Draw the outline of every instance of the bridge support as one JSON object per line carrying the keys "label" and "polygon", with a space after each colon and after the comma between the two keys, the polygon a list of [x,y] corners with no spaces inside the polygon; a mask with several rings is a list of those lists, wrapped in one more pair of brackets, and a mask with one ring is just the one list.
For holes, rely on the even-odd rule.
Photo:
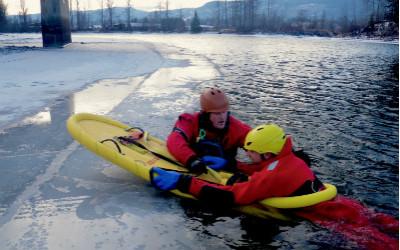
{"label": "bridge support", "polygon": [[42,35],[43,47],[61,47],[71,42],[71,35],[70,20],[68,4],[68,0],[41,0],[41,15]]}

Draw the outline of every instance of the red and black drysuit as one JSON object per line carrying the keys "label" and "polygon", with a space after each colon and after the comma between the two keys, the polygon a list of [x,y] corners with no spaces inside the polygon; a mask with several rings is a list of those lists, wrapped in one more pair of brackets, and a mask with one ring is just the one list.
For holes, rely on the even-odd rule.
{"label": "red and black drysuit", "polygon": [[209,201],[217,204],[230,206],[234,204],[248,204],[270,197],[276,197],[289,196],[310,193],[309,189],[314,188],[317,192],[322,185],[311,170],[304,161],[294,155],[292,148],[291,138],[288,137],[285,145],[281,152],[277,156],[264,161],[260,164],[246,165],[242,163],[238,163],[238,169],[252,177],[249,180],[241,183],[237,183],[232,186],[226,186],[213,184],[182,174],[177,184],[177,188],[182,192],[189,193],[197,197],[202,200]]}
{"label": "red and black drysuit", "polygon": [[[227,186],[212,184],[187,175],[181,175],[176,186],[182,192],[189,193],[204,201],[218,205],[249,204],[270,197],[292,196],[305,194],[324,189],[319,186],[320,182],[306,164],[300,159],[296,157],[292,151],[292,144],[289,136],[285,145],[280,154],[257,165],[244,165],[238,162],[238,169],[251,176],[248,181]],[[379,213],[365,207],[357,201],[339,195],[331,200],[307,207],[291,210],[295,214],[334,231],[339,232],[358,247],[365,249],[399,249],[399,241],[398,237],[399,227],[398,220],[389,215]],[[397,237],[391,236],[397,234]]]}
{"label": "red and black drysuit", "polygon": [[[228,161],[227,165],[234,167],[236,166],[236,162],[235,158],[239,147],[243,147],[246,136],[251,129],[249,126],[232,117],[228,114],[226,125],[224,129],[215,129],[209,121],[209,113],[197,112],[198,113],[190,114],[186,113],[179,116],[172,132],[168,137],[166,145],[169,151],[175,158],[186,166],[190,166],[190,163],[197,159],[207,155],[222,157]],[[205,134],[204,138],[199,137],[200,130],[204,130]],[[212,145],[217,145],[218,149]]]}

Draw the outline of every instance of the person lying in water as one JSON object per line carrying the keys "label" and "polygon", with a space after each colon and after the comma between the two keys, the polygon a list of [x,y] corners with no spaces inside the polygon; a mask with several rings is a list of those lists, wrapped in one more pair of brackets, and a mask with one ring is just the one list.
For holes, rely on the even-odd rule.
{"label": "person lying in water", "polygon": [[193,114],[181,114],[176,122],[172,131],[168,137],[166,145],[171,155],[188,168],[190,172],[201,173],[207,173],[206,166],[216,170],[225,169],[236,166],[236,157],[238,148],[242,148],[247,134],[252,128],[231,116],[230,116],[228,99],[225,93],[219,88],[208,88],[201,93],[200,98],[200,103],[201,111]]}
{"label": "person lying in water", "polygon": [[[238,162],[237,168],[251,177],[247,180],[229,185],[219,185],[210,183],[188,175],[180,174],[174,171],[168,171],[158,168],[152,170],[159,175],[153,178],[154,184],[163,190],[177,189],[184,193],[188,193],[204,201],[214,205],[231,206],[238,204],[250,204],[271,197],[296,196],[313,193],[326,189],[304,161],[296,156],[292,149],[292,143],[291,138],[286,136],[282,129],[274,125],[262,125],[250,131],[246,137],[244,147],[247,151],[247,155],[254,164],[248,165]],[[376,212],[349,198],[337,195],[332,199],[311,206],[290,210],[295,214],[343,235],[360,249],[399,249],[399,241],[398,237],[399,227],[399,220],[389,215]]]}
{"label": "person lying in water", "polygon": [[307,164],[293,153],[291,138],[286,136],[285,132],[279,127],[275,125],[262,125],[255,128],[248,133],[245,139],[244,148],[247,150],[246,155],[252,160],[253,164],[249,165],[238,162],[237,169],[246,174],[252,176],[248,180],[232,185],[222,185],[212,184],[189,175],[182,174],[172,171],[166,171],[159,168],[153,168],[153,171],[159,175],[154,178],[154,183],[163,190],[177,189],[184,193],[188,193],[202,200],[228,206],[235,204],[249,204],[270,197],[295,196],[317,192],[324,187]]}

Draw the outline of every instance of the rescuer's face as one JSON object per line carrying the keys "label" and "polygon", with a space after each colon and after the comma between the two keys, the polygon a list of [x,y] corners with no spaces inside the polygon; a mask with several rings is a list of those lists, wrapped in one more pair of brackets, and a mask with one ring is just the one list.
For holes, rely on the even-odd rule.
{"label": "rescuer's face", "polygon": [[262,162],[263,161],[262,156],[258,153],[254,151],[251,150],[247,150],[246,152],[246,156],[249,157],[253,164],[258,164]]}
{"label": "rescuer's face", "polygon": [[212,125],[217,129],[221,129],[225,128],[226,122],[227,122],[228,112],[226,111],[224,112],[210,112],[210,114],[209,118]]}

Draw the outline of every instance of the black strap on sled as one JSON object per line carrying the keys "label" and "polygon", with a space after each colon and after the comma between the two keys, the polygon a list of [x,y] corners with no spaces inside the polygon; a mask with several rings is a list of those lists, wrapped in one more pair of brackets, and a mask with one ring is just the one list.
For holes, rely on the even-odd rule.
{"label": "black strap on sled", "polygon": [[165,156],[158,153],[152,151],[147,148],[143,145],[139,143],[133,139],[127,137],[119,136],[121,137],[116,137],[120,140],[128,142],[133,144],[139,147],[148,151],[157,157],[161,159],[169,162],[176,165],[181,166],[180,164],[169,158]]}
{"label": "black strap on sled", "polygon": [[121,155],[125,155],[124,154],[121,150],[121,149],[116,141],[115,141],[111,139],[106,139],[99,142],[102,143],[103,143],[107,141],[110,141],[114,143],[118,150]]}

